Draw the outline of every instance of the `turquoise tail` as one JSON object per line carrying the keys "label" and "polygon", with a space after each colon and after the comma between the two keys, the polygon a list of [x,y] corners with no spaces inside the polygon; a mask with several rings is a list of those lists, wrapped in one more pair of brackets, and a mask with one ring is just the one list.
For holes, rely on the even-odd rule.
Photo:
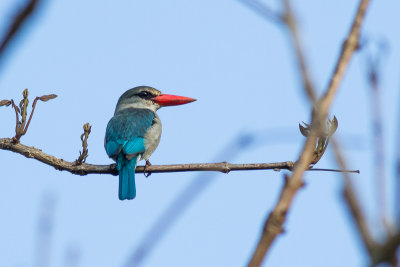
{"label": "turquoise tail", "polygon": [[121,153],[118,155],[117,162],[117,168],[119,172],[119,199],[122,200],[129,199],[127,200],[133,199],[136,197],[135,174],[135,169],[137,161],[138,156],[134,157],[130,160],[125,159],[125,154]]}

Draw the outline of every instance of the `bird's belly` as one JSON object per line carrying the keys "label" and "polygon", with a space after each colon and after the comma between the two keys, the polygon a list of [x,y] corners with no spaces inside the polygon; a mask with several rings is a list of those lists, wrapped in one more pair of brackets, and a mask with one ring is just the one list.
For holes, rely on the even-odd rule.
{"label": "bird's belly", "polygon": [[161,123],[154,123],[146,133],[147,134],[144,135],[145,141],[144,145],[146,150],[143,154],[142,158],[146,160],[148,160],[152,153],[154,152],[158,145],[160,141],[161,133]]}

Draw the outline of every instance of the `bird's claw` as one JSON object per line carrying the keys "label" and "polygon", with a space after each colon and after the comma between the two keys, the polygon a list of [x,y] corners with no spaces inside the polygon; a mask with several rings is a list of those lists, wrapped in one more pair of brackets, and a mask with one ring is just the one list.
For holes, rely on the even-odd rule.
{"label": "bird's claw", "polygon": [[151,172],[146,171],[146,168],[152,165],[151,164],[147,159],[146,162],[146,163],[144,167],[144,175],[147,179],[151,174]]}

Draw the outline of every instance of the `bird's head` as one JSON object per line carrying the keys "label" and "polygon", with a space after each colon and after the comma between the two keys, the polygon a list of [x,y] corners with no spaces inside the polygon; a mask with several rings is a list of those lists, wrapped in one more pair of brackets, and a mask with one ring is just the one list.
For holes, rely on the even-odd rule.
{"label": "bird's head", "polygon": [[140,86],[128,90],[123,94],[121,96],[118,101],[115,113],[121,110],[128,108],[146,108],[151,110],[155,112],[160,108],[166,106],[171,106],[180,105],[192,102],[196,100],[192,98],[180,96],[163,94],[161,92],[154,88],[146,86]]}

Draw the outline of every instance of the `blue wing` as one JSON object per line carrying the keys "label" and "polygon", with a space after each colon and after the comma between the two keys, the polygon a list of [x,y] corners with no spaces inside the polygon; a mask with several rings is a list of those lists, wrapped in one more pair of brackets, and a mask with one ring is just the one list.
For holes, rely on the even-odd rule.
{"label": "blue wing", "polygon": [[144,136],[147,130],[151,125],[154,118],[154,113],[148,109],[143,109],[129,108],[117,113],[109,122],[107,126],[105,140],[105,148],[108,155],[113,158],[116,158],[121,151],[126,155],[133,154],[140,154],[145,152],[144,140]]}
{"label": "blue wing", "polygon": [[107,154],[117,162],[117,168],[119,172],[119,199],[122,200],[135,198],[136,194],[135,179],[135,170],[138,157],[145,152],[144,140],[144,136],[148,129],[152,124],[155,115],[151,110],[130,108],[117,113],[109,122],[107,126],[105,140],[105,147]]}

